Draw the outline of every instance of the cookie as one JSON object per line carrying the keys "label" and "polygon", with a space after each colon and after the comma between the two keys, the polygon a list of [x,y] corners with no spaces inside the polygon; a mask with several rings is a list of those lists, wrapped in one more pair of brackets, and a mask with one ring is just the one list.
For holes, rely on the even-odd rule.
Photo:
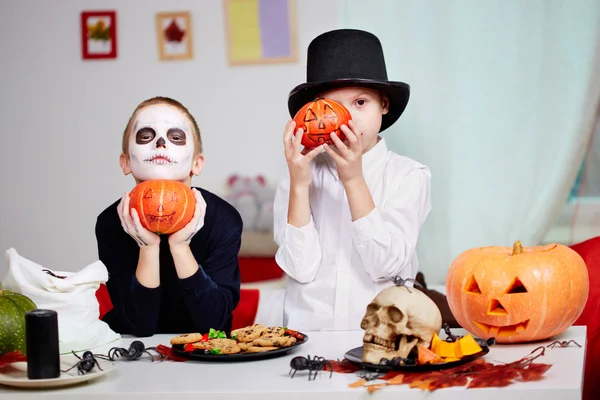
{"label": "cookie", "polygon": [[200,341],[202,338],[202,334],[198,333],[187,333],[189,334],[184,334],[173,337],[170,341],[170,345],[185,344],[194,343]]}
{"label": "cookie", "polygon": [[236,341],[231,339],[218,338],[220,339],[212,339],[208,341],[212,349],[219,349],[222,354],[235,354],[240,352],[241,350]]}
{"label": "cookie", "polygon": [[265,337],[261,337],[255,340],[251,343],[255,346],[266,347],[285,347],[290,345],[295,342],[295,338],[289,337],[280,336],[278,337],[273,337],[269,338]]}
{"label": "cookie", "polygon": [[265,347],[255,346],[251,346],[247,348],[246,352],[249,353],[254,353],[265,352],[278,349],[277,347]]}
{"label": "cookie", "polygon": [[263,331],[260,337],[261,338],[269,338],[282,337],[284,334],[285,330],[281,327],[275,326],[270,326],[272,327],[268,327],[265,331]]}
{"label": "cookie", "polygon": [[263,332],[267,329],[264,325],[260,324],[255,324],[250,326],[236,330],[232,332],[232,336],[235,336],[238,342],[249,343],[256,339],[260,337]]}
{"label": "cookie", "polygon": [[247,351],[248,348],[252,346],[252,343],[248,343],[238,342],[237,345],[241,350],[242,351]]}

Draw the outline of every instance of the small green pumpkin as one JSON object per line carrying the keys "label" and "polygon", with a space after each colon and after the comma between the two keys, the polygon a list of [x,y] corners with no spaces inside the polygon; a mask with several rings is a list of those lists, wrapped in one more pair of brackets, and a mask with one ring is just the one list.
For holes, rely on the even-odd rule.
{"label": "small green pumpkin", "polygon": [[26,313],[37,308],[36,304],[26,296],[21,294],[2,289],[0,284],[0,355],[19,350],[22,354],[26,354],[26,341],[25,318]]}

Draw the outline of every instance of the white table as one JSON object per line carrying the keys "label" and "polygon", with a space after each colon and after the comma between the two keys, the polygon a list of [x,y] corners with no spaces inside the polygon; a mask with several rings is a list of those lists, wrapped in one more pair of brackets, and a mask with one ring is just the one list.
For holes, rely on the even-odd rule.
{"label": "white table", "polygon": [[[361,345],[363,331],[345,332],[308,332],[309,342],[280,358],[248,362],[224,363],[190,361],[184,362],[165,361],[152,363],[148,358],[132,362],[117,361],[117,368],[104,376],[80,385],[58,389],[38,391],[18,389],[0,386],[0,399],[37,399],[41,398],[86,400],[143,398],[148,399],[223,399],[260,400],[276,398],[280,400],[295,399],[303,400],[312,399],[461,399],[509,400],[526,399],[580,399],[583,375],[586,327],[576,326],[550,341],[523,345],[494,345],[485,357],[490,362],[508,362],[515,361],[530,353],[536,347],[549,344],[554,340],[576,340],[583,348],[574,347],[546,349],[545,356],[539,357],[536,362],[553,364],[541,381],[512,384],[504,388],[465,389],[456,387],[430,392],[411,389],[406,385],[389,386],[369,396],[365,388],[349,388],[348,384],[358,380],[356,374],[344,374],[334,373],[330,380],[329,373],[320,372],[315,381],[308,381],[307,371],[298,371],[292,380],[288,374],[290,360],[297,355],[317,355],[332,359],[342,359],[347,350]],[[168,345],[171,335],[156,335],[142,340],[146,346],[162,344]],[[119,346],[128,347],[133,338],[123,338]],[[105,348],[94,350],[106,355]]]}

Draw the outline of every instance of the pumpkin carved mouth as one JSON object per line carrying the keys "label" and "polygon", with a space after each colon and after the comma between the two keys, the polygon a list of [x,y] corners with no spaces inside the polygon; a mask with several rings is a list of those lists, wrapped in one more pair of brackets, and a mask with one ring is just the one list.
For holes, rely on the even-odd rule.
{"label": "pumpkin carved mouth", "polygon": [[173,218],[175,214],[175,212],[172,213],[167,215],[158,215],[146,214],[146,216],[150,221],[150,223],[167,223],[171,224]]}
{"label": "pumpkin carved mouth", "polygon": [[513,336],[523,332],[526,330],[530,320],[529,319],[512,325],[500,326],[492,325],[478,321],[474,321],[477,326],[489,335],[496,338],[506,336]]}

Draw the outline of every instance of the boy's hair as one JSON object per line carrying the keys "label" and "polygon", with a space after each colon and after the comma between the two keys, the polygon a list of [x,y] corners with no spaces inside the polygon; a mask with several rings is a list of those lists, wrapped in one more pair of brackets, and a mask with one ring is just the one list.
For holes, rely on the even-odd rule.
{"label": "boy's hair", "polygon": [[157,104],[165,104],[174,107],[188,118],[192,125],[195,145],[194,152],[195,156],[202,154],[203,150],[202,141],[200,131],[196,121],[187,108],[178,101],[168,97],[157,96],[143,101],[136,108],[132,114],[123,133],[122,144],[122,153],[129,157],[129,139],[133,126],[134,121],[137,114],[140,110],[146,107]]}

